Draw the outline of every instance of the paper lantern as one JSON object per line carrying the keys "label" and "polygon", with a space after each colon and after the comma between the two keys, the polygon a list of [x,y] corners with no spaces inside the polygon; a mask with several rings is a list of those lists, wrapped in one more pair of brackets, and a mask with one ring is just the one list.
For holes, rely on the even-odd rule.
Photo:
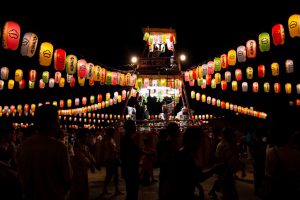
{"label": "paper lantern", "polygon": [[[112,85],[117,85],[118,83],[118,73],[116,72],[112,72]],[[136,77],[135,73],[132,77],[132,79],[135,79]],[[134,85],[136,81],[137,80],[134,80]]]}
{"label": "paper lantern", "polygon": [[189,86],[193,87],[195,83],[195,80],[190,80],[189,82]]}
{"label": "paper lantern", "polygon": [[75,98],[75,106],[79,106],[80,102],[80,99],[79,98]]}
{"label": "paper lantern", "polygon": [[[106,80],[105,84],[110,85],[111,85],[112,81],[112,72],[111,71],[107,71]],[[127,84],[129,87],[130,83],[130,76],[128,76],[128,80],[126,80],[127,82],[126,86]]]}
{"label": "paper lantern", "polygon": [[212,98],[212,104],[211,102],[212,106],[214,106],[216,105],[216,99],[214,98]]}
{"label": "paper lantern", "polygon": [[259,86],[258,82],[253,82],[252,87],[252,91],[256,93],[259,91]]}
{"label": "paper lantern", "polygon": [[185,71],[184,75],[184,79],[186,82],[189,81],[189,71]]}
{"label": "paper lantern", "polygon": [[205,80],[206,78],[206,85],[211,85],[212,76],[209,74],[207,74]]}
{"label": "paper lantern", "polygon": [[203,94],[201,96],[201,100],[204,104],[206,101],[206,96],[207,95]]}
{"label": "paper lantern", "polygon": [[285,63],[286,73],[293,73],[294,71],[294,65],[293,60],[289,59],[287,59]]}
{"label": "paper lantern", "polygon": [[8,82],[8,89],[13,89],[14,87],[14,80],[10,79]]}
{"label": "paper lantern", "polygon": [[78,77],[78,83],[82,88],[85,84],[85,78],[82,78]]}
{"label": "paper lantern", "polygon": [[76,80],[73,76],[70,83],[70,87],[72,88],[75,87],[76,81]]}
{"label": "paper lantern", "polygon": [[216,88],[216,83],[215,79],[212,79],[211,82],[211,88],[214,89]]}
{"label": "paper lantern", "polygon": [[21,69],[17,69],[15,72],[15,81],[18,82],[22,80],[23,78],[23,71]]}
{"label": "paper lantern", "polygon": [[72,107],[72,101],[73,100],[69,99],[67,101],[67,107]]}
{"label": "paper lantern", "polygon": [[259,65],[258,68],[258,76],[259,78],[263,78],[265,75],[265,66],[263,65]]}
{"label": "paper lantern", "polygon": [[232,49],[228,51],[228,65],[230,66],[234,66],[236,63],[236,51]]}
{"label": "paper lantern", "polygon": [[196,94],[196,101],[200,101],[200,93],[198,91]]}
{"label": "paper lantern", "polygon": [[60,88],[64,87],[65,83],[65,78],[62,77],[59,82],[59,87],[62,87]]}
{"label": "paper lantern", "polygon": [[274,92],[276,93],[280,93],[280,83],[274,83]]}
{"label": "paper lantern", "polygon": [[207,74],[210,75],[214,73],[214,65],[213,61],[209,61],[207,64]]}
{"label": "paper lantern", "polygon": [[238,85],[237,81],[232,81],[232,89],[233,91],[237,91],[238,89]]}
{"label": "paper lantern", "polygon": [[237,49],[237,56],[238,62],[242,63],[240,62],[245,62],[246,60],[246,47],[242,45],[240,46],[238,46]]}
{"label": "paper lantern", "polygon": [[67,74],[75,74],[77,69],[77,64],[78,60],[76,56],[71,54],[67,56],[66,59],[65,66]]}
{"label": "paper lantern", "polygon": [[93,104],[95,103],[95,97],[96,96],[92,95],[90,97],[90,103]]}
{"label": "paper lantern", "polygon": [[7,21],[4,25],[3,30],[2,41],[2,45],[4,49],[16,50],[18,48],[21,32],[20,32],[21,30],[19,24],[13,21]]}
{"label": "paper lantern", "polygon": [[215,57],[214,60],[213,64],[214,66],[214,71],[221,71],[221,59],[219,57]]}
{"label": "paper lantern", "polygon": [[225,107],[225,109],[229,110],[230,106],[229,102],[226,102]]}
{"label": "paper lantern", "polygon": [[9,76],[9,69],[6,67],[2,67],[1,70],[1,79],[3,80],[7,80]]}
{"label": "paper lantern", "polygon": [[242,73],[241,69],[236,69],[235,72],[235,77],[237,81],[241,81],[242,79]]}
{"label": "paper lantern", "polygon": [[290,16],[288,20],[288,24],[290,37],[294,38],[295,37],[300,37],[300,15],[298,14],[294,14]]}
{"label": "paper lantern", "polygon": [[102,102],[102,94],[98,94],[97,97],[97,101],[98,103]]}
{"label": "paper lantern", "polygon": [[109,99],[109,106],[113,106],[114,102],[113,99]]}
{"label": "paper lantern", "polygon": [[19,89],[22,89],[20,90],[24,89],[26,84],[25,85],[25,80],[23,78],[20,82],[19,80]]}
{"label": "paper lantern", "polygon": [[248,58],[254,58],[256,57],[257,45],[255,40],[248,40],[246,44],[247,59]]}
{"label": "paper lantern", "polygon": [[198,78],[197,81],[197,85],[201,87],[203,83],[203,78]]}
{"label": "paper lantern", "polygon": [[233,107],[234,112],[237,112],[238,111],[238,107],[239,106],[235,105]]}
{"label": "paper lantern", "polygon": [[118,95],[118,103],[121,103],[122,101],[122,96],[120,95]]}
{"label": "paper lantern", "polygon": [[47,42],[43,42],[40,47],[39,58],[39,62],[41,66],[50,66],[51,64],[52,59],[53,55],[53,45],[51,43]]}
{"label": "paper lantern", "polygon": [[227,54],[222,54],[220,57],[220,65],[222,69],[227,69],[228,67],[228,63]]}
{"label": "paper lantern", "polygon": [[273,43],[275,46],[282,45],[283,45],[285,41],[285,37],[284,28],[282,24],[277,24],[272,27],[272,35]]}
{"label": "paper lantern", "polygon": [[149,82],[150,82],[149,78],[144,78],[144,87],[147,87],[145,88],[149,87]]}
{"label": "paper lantern", "polygon": [[292,92],[292,87],[291,83],[286,83],[285,86],[285,90],[286,94],[291,94]]}
{"label": "paper lantern", "polygon": [[108,93],[110,92],[106,93],[106,100],[107,102],[110,98],[110,93]]}
{"label": "paper lantern", "polygon": [[66,51],[62,49],[56,49],[54,53],[54,66],[55,70],[57,70],[61,71],[65,69],[66,57]]}
{"label": "paper lantern", "polygon": [[271,72],[273,76],[278,76],[279,74],[279,64],[276,62],[275,62],[271,64]]}
{"label": "paper lantern", "polygon": [[94,86],[94,82],[95,82],[93,78],[89,79],[89,84],[90,86]]}
{"label": "paper lantern", "polygon": [[93,77],[94,81],[98,81],[99,82],[100,81],[101,73],[101,67],[97,65],[96,64],[93,68]]}
{"label": "paper lantern", "polygon": [[221,100],[219,99],[217,99],[216,103],[218,108],[219,107],[221,106]]}
{"label": "paper lantern", "polygon": [[226,105],[225,101],[221,101],[221,108],[224,109],[226,108]]}
{"label": "paper lantern", "polygon": [[29,79],[28,87],[29,85],[29,89],[34,89],[35,83],[34,81],[30,81]]}
{"label": "paper lantern", "polygon": [[86,105],[87,101],[87,98],[86,97],[82,97],[82,105]]}
{"label": "paper lantern", "polygon": [[0,90],[3,90],[4,88],[4,86],[5,84],[3,80],[0,80]]}
{"label": "paper lantern", "polygon": [[219,73],[215,73],[214,79],[215,79],[216,84],[220,84],[221,82],[221,74]]}
{"label": "paper lantern", "polygon": [[191,70],[192,72],[192,79],[197,79],[197,68],[195,68]]}
{"label": "paper lantern", "polygon": [[300,94],[300,84],[297,84],[296,87],[297,94]]}
{"label": "paper lantern", "polygon": [[231,82],[231,72],[230,71],[226,71],[225,74],[225,81],[227,82]]}
{"label": "paper lantern", "polygon": [[[130,84],[131,74],[129,73],[128,72],[125,76],[124,83],[126,86],[130,86]],[[150,80],[149,83],[150,85]]]}
{"label": "paper lantern", "polygon": [[44,83],[48,83],[49,79],[49,72],[47,71],[43,71],[42,75],[42,79]]}
{"label": "paper lantern", "polygon": [[85,59],[80,59],[79,61],[78,59],[77,66],[77,76],[81,78],[84,78],[86,76],[87,70],[87,66],[86,68],[87,63]]}
{"label": "paper lantern", "polygon": [[233,104],[229,104],[229,108],[230,110],[234,110],[234,105]]}
{"label": "paper lantern", "polygon": [[207,98],[207,104],[211,104],[211,97],[209,95]]}
{"label": "paper lantern", "polygon": [[208,73],[208,65],[207,64],[203,64],[202,66],[202,70],[203,76],[206,76]]}
{"label": "paper lantern", "polygon": [[202,66],[198,66],[196,69],[197,79],[200,78],[204,77],[203,76],[203,70]]}
{"label": "paper lantern", "polygon": [[246,70],[246,75],[247,79],[252,79],[253,77],[253,68],[251,67],[247,67]]}
{"label": "paper lantern", "polygon": [[191,91],[191,99],[195,99],[195,95],[196,95],[195,91]]}
{"label": "paper lantern", "polygon": [[71,74],[67,74],[66,78],[67,82],[67,83],[71,83],[72,81],[73,75]]}
{"label": "paper lantern", "polygon": [[248,90],[248,83],[247,82],[243,82],[242,85],[242,92],[247,92]]}
{"label": "paper lantern", "polygon": [[223,80],[221,82],[221,89],[224,91],[228,90],[227,89],[227,82]]}
{"label": "paper lantern", "polygon": [[110,101],[108,100],[106,101],[105,102],[105,107],[109,107],[110,103]]}
{"label": "paper lantern", "polygon": [[[101,107],[104,108],[105,108],[106,104],[105,106],[105,101],[102,101],[101,103]],[[103,117],[102,116],[102,118],[103,118]]]}
{"label": "paper lantern", "polygon": [[259,47],[261,52],[269,51],[270,49],[270,37],[269,33],[265,32],[264,32],[260,34],[259,35]]}
{"label": "paper lantern", "polygon": [[127,97],[126,90],[122,90],[122,100],[126,100]]}
{"label": "paper lantern", "polygon": [[20,49],[21,53],[22,56],[33,57],[36,51],[37,46],[38,42],[38,38],[36,34],[29,32],[25,34],[24,35],[22,40],[21,51]]}
{"label": "paper lantern", "polygon": [[269,93],[270,89],[270,84],[267,82],[265,82],[264,85],[264,91],[265,93]]}
{"label": "paper lantern", "polygon": [[57,83],[57,85],[60,81],[61,77],[61,72],[55,72],[55,76],[54,77],[55,83]]}
{"label": "paper lantern", "polygon": [[296,99],[296,106],[300,106],[300,99]]}
{"label": "paper lantern", "polygon": [[39,83],[39,87],[40,89],[44,89],[45,87],[45,83],[42,78],[41,80],[40,78]]}

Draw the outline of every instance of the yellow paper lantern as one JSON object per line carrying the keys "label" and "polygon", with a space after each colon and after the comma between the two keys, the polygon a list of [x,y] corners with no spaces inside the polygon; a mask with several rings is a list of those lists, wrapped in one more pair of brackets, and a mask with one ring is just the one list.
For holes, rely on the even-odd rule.
{"label": "yellow paper lantern", "polygon": [[59,82],[59,87],[63,88],[65,84],[65,78],[61,78]]}
{"label": "yellow paper lantern", "polygon": [[273,76],[278,76],[279,74],[279,64],[277,62],[273,62],[271,65],[271,72]]}
{"label": "yellow paper lantern", "polygon": [[22,80],[23,78],[23,71],[21,69],[17,69],[15,72],[15,81],[18,82]]}
{"label": "yellow paper lantern", "polygon": [[206,101],[206,95],[204,94],[202,94],[201,97],[202,102],[205,103]]}
{"label": "yellow paper lantern", "polygon": [[264,85],[264,91],[265,93],[269,93],[270,89],[270,84],[267,82],[265,82]]}
{"label": "yellow paper lantern", "polygon": [[300,15],[298,14],[294,14],[290,16],[288,20],[288,24],[290,37],[294,38],[295,37],[300,37]]}
{"label": "yellow paper lantern", "polygon": [[69,99],[67,101],[67,107],[72,107],[72,101],[73,100]]}
{"label": "yellow paper lantern", "polygon": [[39,62],[41,66],[50,66],[51,64],[52,59],[53,55],[53,45],[51,43],[47,42],[43,42],[40,47],[39,58]]}
{"label": "yellow paper lantern", "polygon": [[232,81],[232,91],[237,91],[238,89],[238,85],[237,81]]}
{"label": "yellow paper lantern", "polygon": [[196,101],[200,101],[200,95],[201,97],[200,93],[197,92],[196,95]]}
{"label": "yellow paper lantern", "polygon": [[195,95],[196,95],[195,91],[191,91],[191,99],[195,99]]}
{"label": "yellow paper lantern", "polygon": [[285,90],[286,94],[291,94],[292,90],[292,86],[291,83],[286,83],[285,86]]}
{"label": "yellow paper lantern", "polygon": [[234,66],[236,63],[236,51],[233,49],[232,49],[228,51],[228,65],[230,66]]}
{"label": "yellow paper lantern", "polygon": [[8,82],[8,89],[13,89],[14,87],[14,80],[10,79]]}

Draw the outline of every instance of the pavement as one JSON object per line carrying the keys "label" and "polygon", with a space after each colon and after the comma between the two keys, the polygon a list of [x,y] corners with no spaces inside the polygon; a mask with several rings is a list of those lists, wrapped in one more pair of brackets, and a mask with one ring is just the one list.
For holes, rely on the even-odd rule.
{"label": "pavement", "polygon": [[[103,187],[103,183],[105,175],[105,169],[103,169],[94,173],[89,173],[89,182],[90,196],[90,200],[125,200],[125,184],[123,179],[120,177],[120,189],[124,194],[124,195],[115,196],[113,195],[114,191],[113,183],[111,182],[108,189],[111,194],[103,196],[101,194]],[[241,173],[237,172],[236,186],[239,194],[240,200],[259,200],[259,198],[255,197],[254,194],[253,179],[252,160],[245,159],[246,167],[246,176],[242,178]],[[158,200],[158,181],[148,186],[140,186],[139,193],[139,200]],[[205,196],[205,200],[209,200],[208,193],[216,177],[211,177],[201,184],[204,190]],[[154,177],[158,180],[159,169],[154,169]],[[220,197],[220,194],[217,195]]]}

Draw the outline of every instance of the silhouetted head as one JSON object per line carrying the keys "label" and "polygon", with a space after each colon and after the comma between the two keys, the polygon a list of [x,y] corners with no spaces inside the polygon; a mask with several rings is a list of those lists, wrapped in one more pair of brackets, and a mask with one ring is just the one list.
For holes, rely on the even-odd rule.
{"label": "silhouetted head", "polygon": [[192,151],[196,151],[199,148],[203,134],[203,129],[197,126],[192,126],[187,128],[184,134],[183,140],[184,148]]}
{"label": "silhouetted head", "polygon": [[125,134],[132,134],[136,132],[136,125],[134,121],[132,120],[126,120],[124,123],[123,127],[125,131]]}
{"label": "silhouetted head", "polygon": [[40,134],[48,134],[53,133],[53,132],[58,130],[59,126],[58,115],[58,111],[56,106],[50,104],[46,104],[37,108],[36,114],[35,116],[36,122],[36,126]]}
{"label": "silhouetted head", "polygon": [[106,136],[109,138],[112,138],[115,132],[115,129],[111,127],[109,127],[108,129],[107,127],[105,134],[106,132]]}
{"label": "silhouetted head", "polygon": [[167,127],[167,129],[166,127],[168,133],[171,137],[178,136],[180,129],[179,125],[178,124],[174,122],[170,122]]}

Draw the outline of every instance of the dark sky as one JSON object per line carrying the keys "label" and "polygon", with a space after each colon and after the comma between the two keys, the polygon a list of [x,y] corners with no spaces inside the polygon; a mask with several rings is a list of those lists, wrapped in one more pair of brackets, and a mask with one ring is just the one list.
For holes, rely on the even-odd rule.
{"label": "dark sky", "polygon": [[[40,42],[51,42],[55,48],[65,48],[68,54],[74,54],[90,62],[117,69],[121,66],[128,64],[132,55],[141,55],[144,45],[142,27],[174,28],[177,33],[177,43],[175,47],[177,53],[186,53],[188,61],[182,67],[187,68],[204,63],[223,53],[227,53],[229,49],[245,44],[248,39],[257,39],[260,32],[271,32],[272,26],[277,23],[281,23],[285,26],[287,44],[274,50],[272,45],[270,51],[262,56],[258,56],[255,62],[251,63],[256,65],[260,62],[270,62],[275,58],[285,59],[290,56],[295,58],[300,54],[298,37],[292,41],[288,34],[287,20],[290,15],[300,12],[300,2],[291,0],[279,1],[253,0],[251,1],[187,1],[175,2],[147,1],[142,4],[111,2],[93,2],[83,1],[79,3],[72,2],[62,6],[62,2],[43,2],[38,5],[28,4],[19,11],[14,11],[15,5],[0,6],[7,8],[7,13],[0,11],[0,23],[1,29],[5,21],[11,20],[20,23],[22,35],[27,32],[33,32],[37,34]],[[13,103],[41,100],[73,97],[105,92],[113,88],[105,87],[98,88],[86,86],[85,88],[76,88],[76,91],[46,88],[41,92],[38,88],[33,91],[16,89],[12,91],[0,91],[0,105]],[[217,97],[242,103],[246,106],[253,104],[259,109],[269,111],[275,108],[275,103],[269,104],[274,95],[254,95],[250,93],[234,95],[230,92],[224,92],[207,90],[206,92]],[[15,69],[20,66],[28,69],[39,68],[37,54],[32,58],[28,59],[21,56],[19,52],[0,49],[0,60],[3,65],[7,65]],[[299,71],[295,70],[296,72],[291,78],[294,83],[299,80]],[[279,97],[285,100],[287,97]],[[40,9],[34,8],[35,5]],[[190,88],[189,90],[198,88]]]}

